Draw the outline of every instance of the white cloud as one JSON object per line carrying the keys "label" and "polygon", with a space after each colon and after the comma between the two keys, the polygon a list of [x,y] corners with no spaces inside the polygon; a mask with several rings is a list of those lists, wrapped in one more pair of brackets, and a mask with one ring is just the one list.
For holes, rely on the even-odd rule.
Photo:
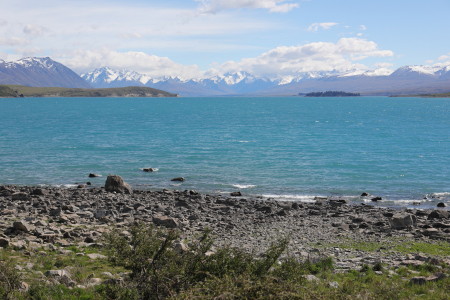
{"label": "white cloud", "polygon": [[377,63],[374,65],[378,68],[390,68],[394,66],[394,64],[385,62],[379,62],[381,63]]}
{"label": "white cloud", "polygon": [[201,77],[202,73],[196,65],[185,65],[179,64],[166,57],[162,57],[154,55],[150,55],[143,52],[136,52],[132,51],[126,52],[119,52],[111,50],[105,48],[93,51],[85,50],[78,50],[65,57],[63,56],[57,60],[65,64],[69,67],[81,73],[91,71],[96,68],[107,66],[114,69],[125,70],[130,70],[149,75],[150,77],[157,78],[167,76],[179,77],[185,79]]}
{"label": "white cloud", "polygon": [[119,37],[126,39],[138,39],[142,38],[142,34],[135,32],[131,32],[133,33],[123,33],[119,34]]}
{"label": "white cloud", "polygon": [[363,31],[367,30],[367,27],[365,25],[361,25],[360,24],[359,29]]}
{"label": "white cloud", "polygon": [[439,61],[441,61],[450,59],[450,55],[449,57],[450,53],[449,55],[443,55],[439,57],[438,58]]}
{"label": "white cloud", "polygon": [[15,46],[24,45],[28,43],[27,40],[21,38],[15,37],[6,38],[0,37],[0,46]]}
{"label": "white cloud", "polygon": [[39,36],[44,34],[47,30],[47,29],[41,26],[33,24],[26,24],[23,29],[23,33],[25,33],[27,35]]}
{"label": "white cloud", "polygon": [[314,23],[309,26],[307,30],[312,32],[316,32],[320,30],[320,29],[327,30],[337,25],[338,25],[338,23],[330,22],[325,22],[323,23]]}
{"label": "white cloud", "polygon": [[272,12],[281,13],[285,13],[290,11],[295,8],[299,7],[299,4],[292,1],[284,0],[195,0],[201,3],[199,9],[200,13],[216,13],[223,10],[245,8],[266,9]]}
{"label": "white cloud", "polygon": [[215,66],[216,71],[228,72],[245,71],[252,73],[258,76],[267,76],[273,78],[279,76],[293,75],[304,72],[321,72],[338,71],[343,72],[358,69],[369,69],[363,64],[354,62],[370,57],[386,57],[393,56],[393,52],[389,50],[380,50],[375,42],[356,38],[342,38],[335,43],[325,42],[316,42],[298,46],[283,46],[275,48],[256,57],[243,59],[239,62],[231,61],[225,63],[219,66]]}

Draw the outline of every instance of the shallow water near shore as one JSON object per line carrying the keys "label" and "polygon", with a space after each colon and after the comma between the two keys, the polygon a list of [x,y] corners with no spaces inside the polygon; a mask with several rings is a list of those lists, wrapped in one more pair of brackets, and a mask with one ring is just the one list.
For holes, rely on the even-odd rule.
{"label": "shallow water near shore", "polygon": [[[353,201],[365,201],[358,197],[363,191],[384,198],[376,205],[389,206],[413,206],[419,208],[435,207],[438,202],[450,203],[450,99],[390,98],[381,97],[331,98],[272,97],[268,98],[46,98],[0,99],[0,184],[35,184],[64,185],[88,181],[97,186],[102,185],[107,174],[119,174],[134,187],[142,189],[151,188],[193,189],[209,193],[228,193],[239,189],[245,195],[260,195],[277,199],[310,201],[316,196],[347,197]],[[173,183],[169,179],[181,176],[187,179],[182,183]],[[144,173],[141,168],[158,168],[158,172]],[[103,174],[101,178],[86,178],[89,173]]]}

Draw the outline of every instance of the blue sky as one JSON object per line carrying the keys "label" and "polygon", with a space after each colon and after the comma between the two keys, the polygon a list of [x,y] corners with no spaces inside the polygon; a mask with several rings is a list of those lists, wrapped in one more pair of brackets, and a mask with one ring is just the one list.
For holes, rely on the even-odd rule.
{"label": "blue sky", "polygon": [[0,0],[2,9],[0,13],[0,59],[13,60],[28,56],[49,56],[69,66],[79,73],[103,66],[134,70],[154,77],[167,76],[180,76],[184,78],[212,76],[226,72],[247,71],[259,76],[275,77],[292,76],[304,72],[350,72],[354,70],[376,70],[383,74],[404,65],[450,65],[450,40],[447,32],[450,27],[450,0],[341,0],[154,0]]}

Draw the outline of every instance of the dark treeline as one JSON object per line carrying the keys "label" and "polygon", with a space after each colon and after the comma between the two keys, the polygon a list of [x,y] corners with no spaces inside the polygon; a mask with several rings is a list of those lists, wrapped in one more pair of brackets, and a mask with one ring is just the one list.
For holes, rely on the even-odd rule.
{"label": "dark treeline", "polygon": [[360,93],[352,93],[340,91],[327,91],[325,92],[314,92],[308,93],[304,96],[307,97],[345,97],[356,96],[360,96]]}

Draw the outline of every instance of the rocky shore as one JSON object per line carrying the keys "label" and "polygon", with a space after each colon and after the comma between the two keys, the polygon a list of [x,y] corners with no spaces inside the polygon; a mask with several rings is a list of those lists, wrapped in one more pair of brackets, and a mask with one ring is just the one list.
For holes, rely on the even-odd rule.
{"label": "rocky shore", "polygon": [[[380,262],[391,267],[412,264],[418,265],[438,259],[450,264],[450,255],[438,258],[429,255],[404,253],[393,250],[397,242],[406,243],[429,243],[450,242],[450,219],[447,207],[428,210],[397,210],[366,205],[352,205],[341,199],[318,199],[315,203],[285,202],[259,198],[246,198],[237,193],[233,196],[206,195],[190,190],[183,191],[167,190],[154,191],[134,190],[118,177],[107,180],[106,186],[101,188],[85,186],[69,188],[19,186],[0,186],[0,247],[12,247],[18,249],[25,249],[45,247],[54,248],[95,245],[102,242],[102,235],[114,228],[125,231],[135,222],[142,222],[179,230],[186,239],[201,232],[206,228],[210,228],[218,246],[229,246],[242,248],[258,253],[262,251],[279,238],[288,236],[290,240],[288,255],[309,259],[316,257],[332,257],[338,271],[360,268],[364,265],[372,265]],[[364,245],[375,248],[368,251]]]}

